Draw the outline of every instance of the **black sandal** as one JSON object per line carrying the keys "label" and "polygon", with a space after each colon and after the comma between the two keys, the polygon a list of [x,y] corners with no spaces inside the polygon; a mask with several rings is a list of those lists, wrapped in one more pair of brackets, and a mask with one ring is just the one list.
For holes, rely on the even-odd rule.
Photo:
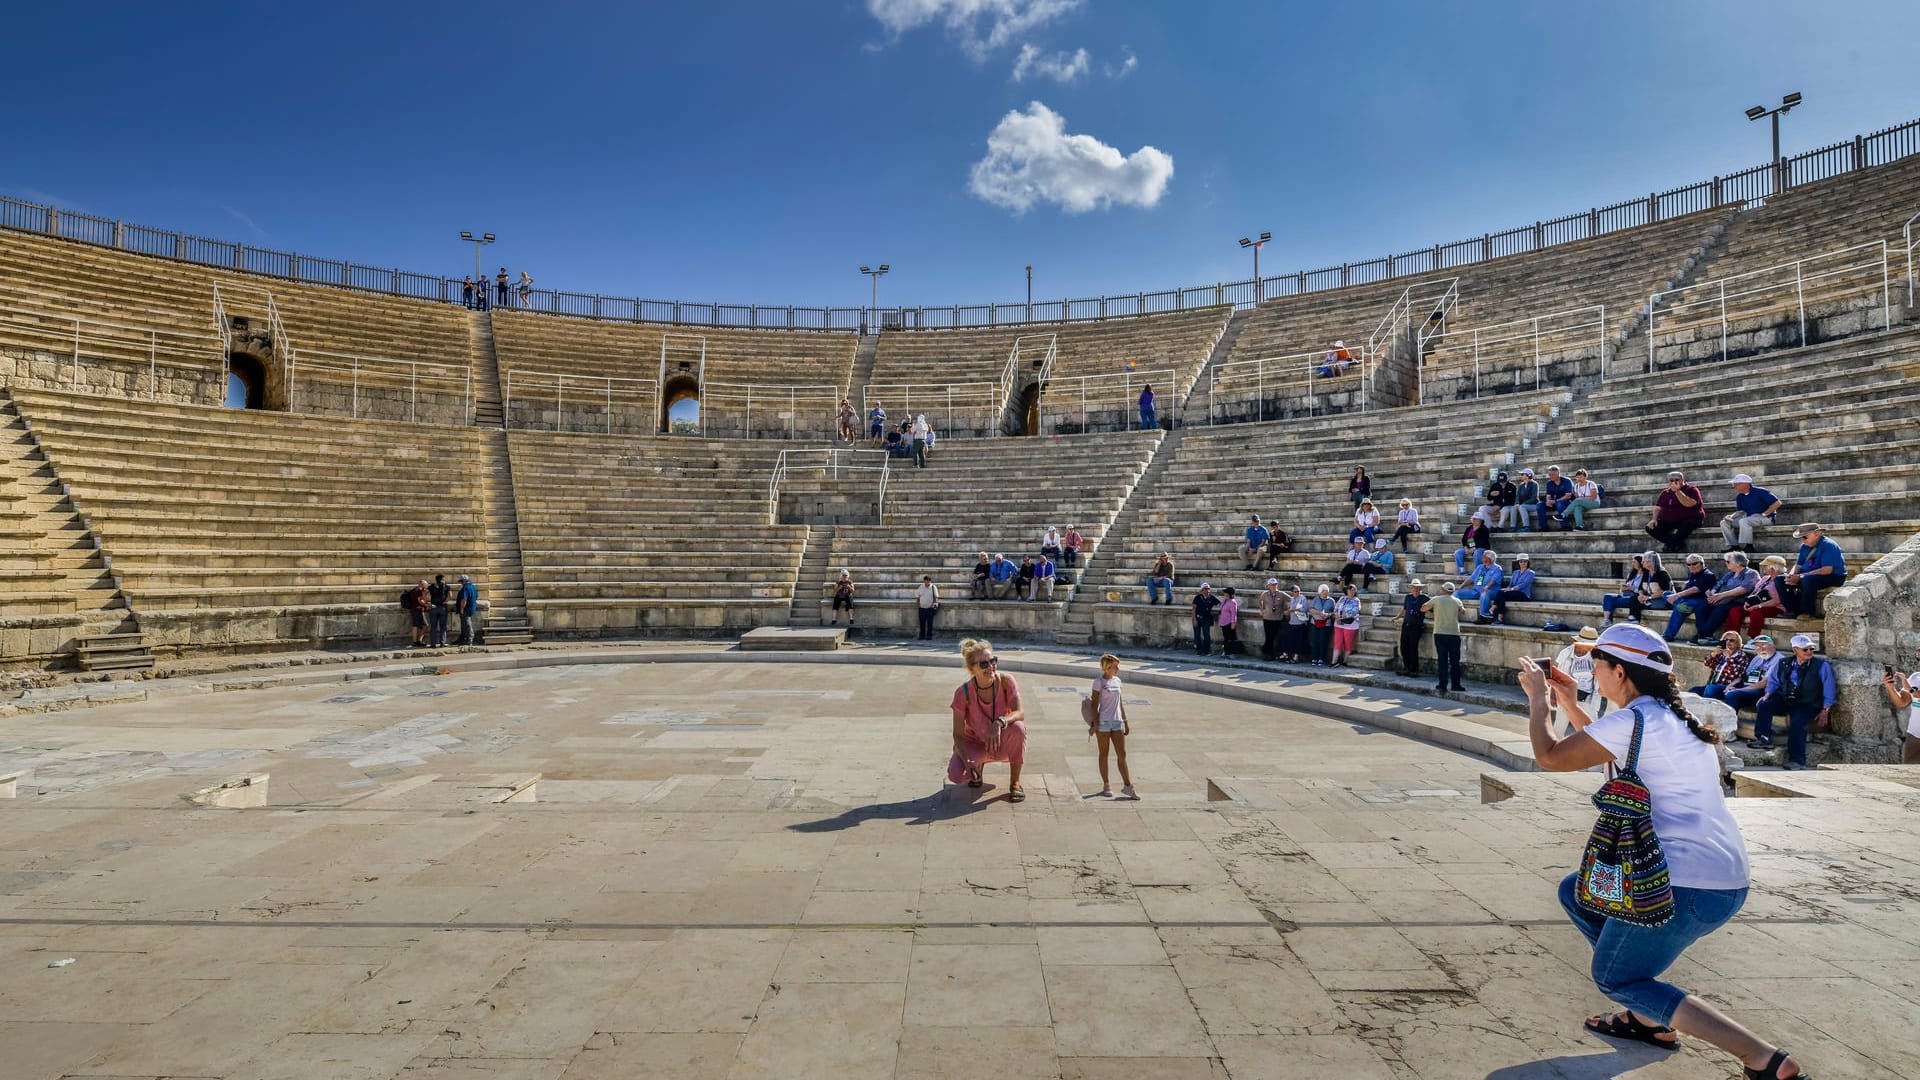
{"label": "black sandal", "polygon": [[[1746,1080],[1781,1080],[1777,1072],[1790,1055],[1786,1049],[1777,1049],[1764,1070],[1756,1070],[1742,1066]],[[1804,1070],[1785,1080],[1812,1080]]]}
{"label": "black sandal", "polygon": [[969,778],[967,784],[971,788],[977,789],[983,787],[983,778],[980,769],[969,769],[968,774]]}
{"label": "black sandal", "polygon": [[1676,1034],[1672,1028],[1664,1026],[1650,1026],[1643,1024],[1629,1012],[1599,1018],[1598,1022],[1590,1019],[1584,1023],[1588,1031],[1607,1037],[1636,1041],[1667,1050],[1678,1050],[1680,1045],[1677,1038],[1670,1040],[1661,1039],[1657,1036]]}

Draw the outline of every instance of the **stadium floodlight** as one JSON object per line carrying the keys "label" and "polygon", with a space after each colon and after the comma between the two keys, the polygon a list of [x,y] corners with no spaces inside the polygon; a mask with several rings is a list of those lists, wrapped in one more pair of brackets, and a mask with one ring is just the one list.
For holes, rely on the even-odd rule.
{"label": "stadium floodlight", "polygon": [[1253,252],[1253,276],[1256,304],[1263,299],[1263,293],[1259,268],[1259,252],[1272,238],[1271,232],[1263,231],[1258,234],[1258,240],[1251,237],[1241,237],[1237,244],[1243,249],[1251,248]]}
{"label": "stadium floodlight", "polygon": [[1780,146],[1780,117],[1802,102],[1802,93],[1793,91],[1783,96],[1780,106],[1770,110],[1757,105],[1748,109],[1745,114],[1751,122],[1766,117],[1771,117],[1773,159],[1773,194],[1778,194],[1784,190],[1786,177]]}
{"label": "stadium floodlight", "polygon": [[1032,292],[1033,270],[1032,264],[1026,264],[1025,269],[1027,295],[1026,308],[1026,318],[1029,323],[1033,320],[1033,309]]}
{"label": "stadium floodlight", "polygon": [[873,325],[878,327],[877,292],[878,279],[890,271],[890,265],[882,262],[877,268],[864,265],[859,268],[858,272],[870,276],[872,283],[872,293],[869,311],[874,321]]}
{"label": "stadium floodlight", "polygon": [[488,232],[476,238],[471,231],[462,230],[459,234],[460,240],[474,244],[475,272],[476,285],[483,288],[485,279],[481,269],[481,248],[496,241],[495,234]]}

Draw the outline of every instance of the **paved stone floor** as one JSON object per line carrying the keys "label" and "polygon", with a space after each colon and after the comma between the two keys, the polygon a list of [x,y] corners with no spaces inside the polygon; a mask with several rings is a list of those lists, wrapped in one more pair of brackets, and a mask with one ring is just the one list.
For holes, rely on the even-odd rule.
{"label": "paved stone floor", "polygon": [[[16,800],[0,802],[0,1075],[10,1080],[69,1077],[373,1078],[1046,1077],[1079,1078],[1557,1078],[1737,1076],[1729,1058],[1690,1049],[1674,1057],[1582,1036],[1579,1018],[1604,1007],[1553,895],[1591,821],[1590,780],[1502,773],[1515,798],[1482,806],[1483,760],[1370,728],[1157,686],[1130,690],[1138,802],[1100,798],[1092,745],[1076,715],[1083,680],[1034,673],[1022,679],[1032,731],[1025,804],[1007,803],[1003,766],[981,792],[944,786],[951,667],[766,664],[560,665],[187,696],[0,720],[0,773],[25,769]],[[1744,915],[1682,960],[1671,975],[1795,1050],[1820,1078],[1920,1076],[1920,792],[1884,770],[1818,798],[1738,799],[1758,878]],[[182,798],[209,783],[269,772],[267,807],[208,810]],[[494,801],[534,772],[537,802]]]}

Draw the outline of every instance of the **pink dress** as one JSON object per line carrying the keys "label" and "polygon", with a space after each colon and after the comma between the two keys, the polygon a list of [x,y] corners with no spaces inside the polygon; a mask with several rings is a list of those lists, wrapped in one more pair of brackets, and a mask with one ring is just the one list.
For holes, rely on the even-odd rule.
{"label": "pink dress", "polygon": [[970,677],[955,691],[950,707],[963,715],[962,746],[965,755],[955,754],[950,760],[947,774],[951,783],[966,782],[969,765],[976,768],[988,763],[1002,762],[1012,764],[1023,764],[1026,729],[1023,721],[1014,722],[1001,731],[997,749],[988,750],[988,738],[996,716],[1014,711],[1020,702],[1017,685],[1010,675],[998,674],[996,690],[981,691]]}

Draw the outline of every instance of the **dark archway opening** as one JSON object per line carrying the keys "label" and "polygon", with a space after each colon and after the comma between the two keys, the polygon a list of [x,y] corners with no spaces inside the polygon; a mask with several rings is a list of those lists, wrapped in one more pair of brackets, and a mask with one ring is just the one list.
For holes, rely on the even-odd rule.
{"label": "dark archway opening", "polygon": [[1039,414],[1040,384],[1036,382],[1028,385],[1015,395],[1005,421],[1005,433],[1009,435],[1032,435],[1038,433],[1040,423]]}
{"label": "dark archway opening", "polygon": [[668,378],[662,389],[660,427],[663,433],[697,435],[701,432],[699,403],[700,391],[698,380],[690,376],[678,375]]}
{"label": "dark archway opening", "polygon": [[267,408],[266,391],[267,383],[265,366],[260,360],[247,354],[233,353],[228,356],[228,371],[224,405],[229,408],[257,410]]}

